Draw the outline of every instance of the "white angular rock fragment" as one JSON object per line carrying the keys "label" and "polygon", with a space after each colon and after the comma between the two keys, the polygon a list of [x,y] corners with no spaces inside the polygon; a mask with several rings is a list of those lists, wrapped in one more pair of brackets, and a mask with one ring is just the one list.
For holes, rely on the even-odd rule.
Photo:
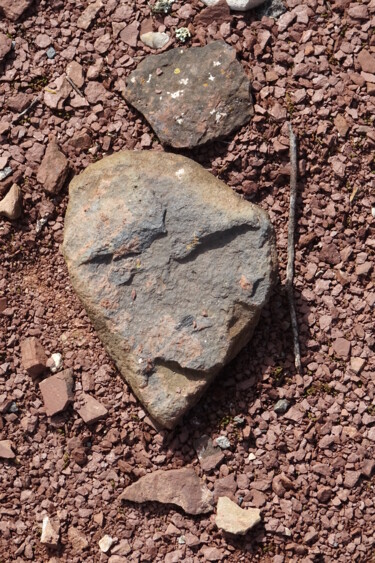
{"label": "white angular rock fragment", "polygon": [[6,196],[0,201],[0,215],[4,216],[10,220],[15,220],[21,216],[22,210],[22,195],[21,190],[17,184],[13,184]]}
{"label": "white angular rock fragment", "polygon": [[103,553],[107,553],[110,549],[114,541],[112,537],[108,535],[105,535],[98,541],[100,549]]}
{"label": "white angular rock fragment", "polygon": [[[263,4],[267,0],[227,0],[227,3],[230,8],[235,11],[246,11],[257,7]],[[216,4],[221,0],[202,0],[206,6],[211,6]]]}
{"label": "white angular rock fragment", "polygon": [[56,373],[62,366],[62,354],[60,353],[53,353],[49,359],[47,361],[47,367],[49,367],[52,373]]}
{"label": "white angular rock fragment", "polygon": [[41,543],[46,545],[50,547],[55,547],[58,545],[60,534],[60,521],[56,518],[51,518],[48,516],[44,516],[42,526]]}
{"label": "white angular rock fragment", "polygon": [[143,43],[149,47],[155,49],[161,49],[169,42],[170,38],[168,34],[161,32],[152,32],[152,31],[141,35],[140,38]]}
{"label": "white angular rock fragment", "polygon": [[261,522],[260,511],[259,509],[242,509],[234,502],[227,497],[220,497],[218,501],[217,508],[216,523],[217,527],[229,533],[237,535],[243,535],[256,525]]}

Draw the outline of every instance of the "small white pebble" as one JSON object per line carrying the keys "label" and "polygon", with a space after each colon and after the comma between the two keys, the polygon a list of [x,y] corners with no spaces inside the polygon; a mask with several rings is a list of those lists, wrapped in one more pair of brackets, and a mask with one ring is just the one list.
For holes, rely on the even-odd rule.
{"label": "small white pebble", "polygon": [[60,368],[62,364],[62,354],[60,353],[55,353],[51,355],[51,358],[54,364],[51,368],[51,372],[54,373],[56,373]]}
{"label": "small white pebble", "polygon": [[110,549],[113,543],[113,538],[108,535],[105,535],[98,541],[100,549],[103,553],[107,553]]}
{"label": "small white pebble", "polygon": [[230,448],[230,442],[228,438],[224,436],[218,436],[220,437],[216,438],[215,443],[222,449],[226,449]]}

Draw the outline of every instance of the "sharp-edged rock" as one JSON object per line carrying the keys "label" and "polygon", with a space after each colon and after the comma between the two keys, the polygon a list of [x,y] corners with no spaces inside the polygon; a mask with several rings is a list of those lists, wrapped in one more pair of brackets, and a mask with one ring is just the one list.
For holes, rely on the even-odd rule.
{"label": "sharp-edged rock", "polygon": [[90,395],[83,393],[81,399],[83,404],[77,411],[86,424],[92,424],[105,417],[108,413],[107,409],[98,401]]}
{"label": "sharp-edged rock", "polygon": [[167,33],[161,32],[154,32],[150,31],[141,35],[140,38],[143,43],[149,47],[155,49],[160,49],[164,47],[169,41],[170,37]]}
{"label": "sharp-edged rock", "polygon": [[227,21],[231,21],[232,17],[230,13],[230,10],[226,0],[219,0],[217,3],[209,5],[196,16],[194,23],[198,25],[208,26],[215,22],[219,25]]}
{"label": "sharp-edged rock", "polygon": [[72,92],[72,86],[68,81],[65,75],[62,75],[54,80],[53,86],[49,86],[44,89],[44,102],[49,108],[54,109],[63,109],[65,103],[67,99]]}
{"label": "sharp-edged rock", "polygon": [[107,553],[110,549],[114,541],[112,537],[108,535],[105,535],[98,541],[100,549],[103,553]]}
{"label": "sharp-edged rock", "polygon": [[196,515],[211,512],[213,509],[213,496],[200,478],[198,477],[193,468],[187,468],[164,471],[160,470],[146,475],[125,489],[125,491],[120,495],[120,499],[139,503],[151,501],[156,501],[165,504],[173,504],[179,506],[188,514]]}
{"label": "sharp-edged rock", "polygon": [[12,442],[9,440],[1,440],[0,443],[0,458],[2,459],[6,459],[11,460],[9,459],[14,459],[16,456],[12,449]]}
{"label": "sharp-edged rock", "polygon": [[73,374],[73,370],[67,369],[59,373],[43,380],[39,385],[42,394],[47,416],[53,416],[58,413],[64,411],[73,400],[74,396],[73,389],[74,385]]}
{"label": "sharp-edged rock", "polygon": [[35,337],[30,337],[21,341],[21,363],[24,368],[33,379],[41,375],[45,371],[47,362],[47,358],[45,354],[44,349],[42,345],[39,340]]}
{"label": "sharp-edged rock", "polygon": [[66,213],[63,251],[73,285],[108,350],[121,372],[151,415],[159,424],[171,428],[198,399],[223,366],[232,359],[249,340],[269,295],[275,275],[276,264],[273,231],[266,213],[259,208],[243,200],[230,189],[193,161],[178,155],[144,151],[118,153],[90,166],[70,184],[70,202]]}
{"label": "sharp-edged rock", "polygon": [[67,159],[64,154],[60,151],[57,143],[55,139],[51,139],[50,143],[49,143],[40,167],[37,174],[37,181],[42,184],[43,187],[46,192],[52,195],[56,195],[62,188],[67,178],[69,171],[69,164]]}
{"label": "sharp-edged rock", "polygon": [[20,188],[17,184],[13,184],[6,196],[0,201],[0,215],[4,216],[10,220],[15,220],[19,218],[22,212],[22,193]]}
{"label": "sharp-edged rock", "polygon": [[50,547],[57,547],[60,537],[60,521],[56,518],[51,518],[48,516],[44,516],[42,526],[41,543],[46,545]]}
{"label": "sharp-edged rock", "polygon": [[245,534],[256,525],[261,522],[260,510],[252,508],[248,509],[242,509],[234,502],[227,497],[221,497],[218,499],[216,520],[215,520],[217,527],[228,533],[238,535],[243,535]]}
{"label": "sharp-edged rock", "polygon": [[71,61],[67,66],[66,70],[66,74],[69,79],[79,88],[83,86],[84,82],[83,67],[76,61]]}
{"label": "sharp-edged rock", "polygon": [[80,16],[77,21],[77,25],[80,29],[87,30],[90,26],[93,21],[96,17],[100,10],[103,6],[103,0],[97,0],[94,2],[90,3]]}
{"label": "sharp-edged rock", "polygon": [[72,547],[73,553],[79,554],[86,549],[90,545],[84,533],[80,530],[74,526],[70,526],[68,530],[68,539]]}
{"label": "sharp-edged rock", "polygon": [[147,56],[130,75],[124,95],[127,101],[145,116],[163,144],[179,148],[191,148],[228,135],[248,121],[253,113],[250,91],[250,84],[242,66],[236,59],[236,50],[222,41],[216,41],[204,47],[196,47],[185,50],[175,48],[161,54]]}
{"label": "sharp-edged rock", "polygon": [[33,101],[34,97],[32,94],[28,94],[23,92],[20,92],[12,96],[7,99],[7,108],[17,113],[20,113],[26,109],[30,104]]}
{"label": "sharp-edged rock", "polygon": [[10,38],[6,35],[4,33],[0,32],[0,63],[10,51],[12,48],[12,42]]}
{"label": "sharp-edged rock", "polygon": [[30,8],[33,3],[33,0],[0,0],[0,15],[3,13],[6,18],[12,21],[16,21],[21,18],[21,17],[28,8]]}
{"label": "sharp-edged rock", "polygon": [[208,435],[204,435],[197,439],[194,443],[194,447],[197,453],[198,458],[201,466],[203,470],[208,472],[214,469],[224,460],[225,456],[219,447],[215,447],[211,439]]}

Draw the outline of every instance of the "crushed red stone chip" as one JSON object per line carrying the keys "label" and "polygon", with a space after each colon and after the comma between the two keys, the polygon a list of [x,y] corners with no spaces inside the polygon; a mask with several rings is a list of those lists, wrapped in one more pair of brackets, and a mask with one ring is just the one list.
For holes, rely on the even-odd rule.
{"label": "crushed red stone chip", "polygon": [[0,14],[3,13],[5,17],[12,21],[17,21],[24,13],[32,5],[34,0],[0,0]]}
{"label": "crushed red stone chip", "polygon": [[39,340],[35,337],[30,337],[21,341],[21,361],[24,368],[33,379],[39,376],[44,372],[46,368],[47,358],[43,347]]}
{"label": "crushed red stone chip", "polygon": [[103,418],[107,416],[108,412],[104,405],[90,395],[83,393],[81,399],[82,405],[77,411],[86,424],[92,424]]}
{"label": "crushed red stone chip", "polygon": [[0,61],[2,61],[5,57],[11,50],[12,46],[12,42],[10,38],[6,35],[4,33],[0,32]]}
{"label": "crushed red stone chip", "polygon": [[59,150],[59,146],[54,138],[52,138],[49,143],[37,174],[37,179],[42,185],[45,191],[50,194],[53,195],[57,194],[62,188],[69,173],[69,164],[67,159],[63,153]]}
{"label": "crushed red stone chip", "polygon": [[74,399],[73,386],[74,388],[73,369],[67,369],[43,380],[39,385],[42,394],[47,416],[53,416],[58,413],[64,411],[73,400]]}
{"label": "crushed red stone chip", "polygon": [[347,359],[349,357],[351,348],[351,344],[347,339],[340,337],[335,340],[332,345],[335,354],[336,354],[340,357]]}
{"label": "crushed red stone chip", "polygon": [[21,216],[22,212],[22,193],[20,188],[17,184],[13,184],[11,188],[4,198],[0,202],[0,215],[4,216],[10,220],[16,220]]}
{"label": "crushed red stone chip", "polygon": [[13,447],[12,442],[9,440],[1,440],[0,443],[0,458],[5,459],[14,459],[16,456],[12,449]]}

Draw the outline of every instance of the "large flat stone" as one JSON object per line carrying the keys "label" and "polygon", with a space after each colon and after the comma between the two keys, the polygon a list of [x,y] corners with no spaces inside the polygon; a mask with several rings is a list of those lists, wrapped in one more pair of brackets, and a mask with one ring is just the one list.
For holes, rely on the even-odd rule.
{"label": "large flat stone", "polygon": [[159,424],[171,428],[196,401],[225,364],[231,360],[250,339],[270,292],[276,267],[273,231],[266,212],[244,200],[198,164],[179,155],[148,151],[136,152],[117,153],[91,165],[70,183],[70,197],[65,222],[63,250],[73,286],[84,305],[101,339],[114,359],[120,371],[151,415]]}
{"label": "large flat stone", "polygon": [[161,54],[147,56],[130,75],[124,95],[127,101],[144,115],[162,143],[179,148],[191,148],[228,135],[247,122],[253,113],[250,91],[250,84],[242,66],[236,59],[236,50],[222,41],[216,41],[206,46],[186,49],[176,48]]}
{"label": "large flat stone", "polygon": [[213,511],[213,495],[191,467],[165,471],[161,470],[153,472],[142,477],[136,482],[127,487],[120,496],[120,500],[126,500],[139,503],[151,501],[156,501],[165,504],[173,504],[179,506],[188,514],[194,515],[208,513]]}

